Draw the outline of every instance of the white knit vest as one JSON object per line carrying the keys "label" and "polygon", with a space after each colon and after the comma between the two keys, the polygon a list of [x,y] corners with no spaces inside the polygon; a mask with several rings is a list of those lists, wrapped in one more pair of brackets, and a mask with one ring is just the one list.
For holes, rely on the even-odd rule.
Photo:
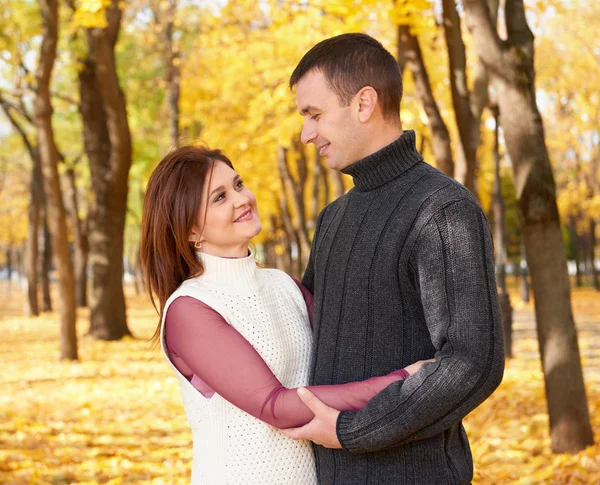
{"label": "white knit vest", "polygon": [[313,452],[309,441],[292,441],[275,428],[255,418],[231,404],[216,393],[208,400],[173,366],[166,350],[164,334],[164,317],[171,302],[179,296],[191,296],[205,303],[216,311],[251,343],[283,385],[288,388],[307,385],[312,338],[306,306],[299,288],[288,275],[278,270],[257,268],[253,256],[239,259],[226,259],[198,253],[206,269],[201,276],[185,281],[171,296],[166,303],[161,330],[161,347],[179,381],[186,415],[192,430],[193,442],[192,485],[247,485],[262,484],[285,485],[312,485],[317,483]]}

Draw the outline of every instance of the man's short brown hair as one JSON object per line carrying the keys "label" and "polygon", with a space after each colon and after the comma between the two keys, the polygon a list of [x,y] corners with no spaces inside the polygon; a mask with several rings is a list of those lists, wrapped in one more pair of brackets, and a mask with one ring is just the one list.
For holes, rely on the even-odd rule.
{"label": "man's short brown hair", "polygon": [[290,88],[296,86],[300,79],[312,70],[317,70],[322,72],[331,88],[336,94],[343,105],[347,106],[359,90],[366,86],[371,86],[377,93],[383,116],[388,121],[399,121],[400,102],[402,95],[402,76],[397,62],[379,41],[365,34],[357,33],[347,33],[323,40],[310,49],[303,57],[292,74],[289,82]]}

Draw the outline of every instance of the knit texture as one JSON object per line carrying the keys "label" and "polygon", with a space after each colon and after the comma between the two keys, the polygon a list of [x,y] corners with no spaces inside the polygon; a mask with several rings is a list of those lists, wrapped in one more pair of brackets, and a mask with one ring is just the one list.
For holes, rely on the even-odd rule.
{"label": "knit texture", "polygon": [[[257,268],[253,256],[239,259],[225,259],[198,253],[206,269],[201,276],[185,281],[168,300],[165,307],[165,316],[171,303],[179,296],[191,296],[205,303],[214,309],[252,344],[282,384],[287,387],[307,386],[312,337],[305,302],[297,284],[286,274],[277,270]],[[192,429],[193,441],[192,485],[296,484],[311,485],[316,483],[314,456],[310,444],[305,441],[294,441],[286,437],[278,430],[239,409],[217,394],[209,399],[203,397],[169,360],[164,335],[164,316],[161,331],[161,346],[179,381],[186,415]]]}
{"label": "knit texture", "polygon": [[343,170],[353,177],[355,187],[323,210],[318,219],[310,260],[302,283],[315,294],[314,340],[310,384],[335,384],[368,378],[434,355],[439,360],[424,365],[417,374],[387,387],[358,412],[341,412],[336,425],[342,451],[315,446],[319,483],[343,485],[360,484],[441,485],[471,483],[473,472],[471,453],[461,419],[491,394],[501,381],[504,363],[500,313],[496,293],[492,239],[487,221],[476,199],[461,185],[424,162],[416,150],[414,131],[406,131],[398,140]]}

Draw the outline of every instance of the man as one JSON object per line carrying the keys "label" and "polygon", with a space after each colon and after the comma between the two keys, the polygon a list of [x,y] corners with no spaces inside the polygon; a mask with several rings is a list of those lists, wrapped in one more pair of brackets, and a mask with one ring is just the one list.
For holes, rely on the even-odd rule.
{"label": "man", "polygon": [[340,412],[326,406],[304,389],[299,394],[315,414],[315,419],[304,427],[285,432],[294,439],[309,438],[322,446],[315,446],[319,483],[340,485],[365,484],[447,485],[471,483],[473,472],[472,456],[461,419],[487,398],[501,382],[504,364],[500,314],[496,296],[492,240],[487,220],[475,198],[460,184],[425,163],[415,147],[415,132],[403,130],[398,114],[403,83],[396,60],[374,39],[364,34],[344,34],[318,43],[302,59],[290,78],[290,86],[296,88],[297,107],[304,118],[302,143],[314,143],[329,167],[353,176],[354,188],[324,209],[318,219],[310,259],[302,282],[315,296],[314,346],[312,360],[312,384],[334,384],[369,378],[422,359],[437,358],[408,379],[394,383],[378,394],[359,412]]}

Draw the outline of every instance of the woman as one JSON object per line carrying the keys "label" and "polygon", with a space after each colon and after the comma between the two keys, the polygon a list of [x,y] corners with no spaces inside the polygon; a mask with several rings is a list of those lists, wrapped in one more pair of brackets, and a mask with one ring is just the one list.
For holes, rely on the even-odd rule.
{"label": "woman", "polygon": [[[312,295],[282,271],[257,267],[248,242],[262,230],[255,197],[235,172],[229,159],[220,151],[197,146],[186,146],[173,151],[161,161],[150,178],[145,198],[142,231],[141,257],[152,301],[157,298],[160,321],[155,334],[180,383],[184,406],[193,435],[192,484],[316,484],[315,465],[310,443],[288,439],[276,429],[300,426],[309,422],[314,414],[300,401],[295,388],[308,384],[311,344]],[[359,410],[373,396],[392,382],[402,379],[420,368],[422,361],[406,368],[360,382],[340,385],[308,387],[325,403],[340,410]]]}

